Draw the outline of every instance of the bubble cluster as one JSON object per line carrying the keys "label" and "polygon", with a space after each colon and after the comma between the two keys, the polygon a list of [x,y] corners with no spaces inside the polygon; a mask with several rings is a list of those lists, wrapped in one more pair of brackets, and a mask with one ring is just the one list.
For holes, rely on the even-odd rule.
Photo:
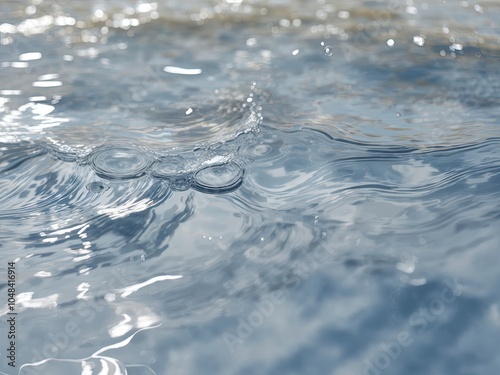
{"label": "bubble cluster", "polygon": [[[109,180],[127,180],[141,177],[148,173],[152,178],[164,181],[173,191],[184,191],[192,188],[200,192],[211,194],[218,194],[232,192],[239,188],[243,181],[244,169],[235,162],[218,160],[210,166],[208,161],[203,162],[192,160],[189,156],[175,155],[164,156],[153,162],[152,156],[142,150],[124,146],[118,147],[109,145],[97,148],[87,157],[88,163],[99,177]],[[101,193],[110,187],[104,183],[98,181],[87,184],[87,189],[94,193]]]}

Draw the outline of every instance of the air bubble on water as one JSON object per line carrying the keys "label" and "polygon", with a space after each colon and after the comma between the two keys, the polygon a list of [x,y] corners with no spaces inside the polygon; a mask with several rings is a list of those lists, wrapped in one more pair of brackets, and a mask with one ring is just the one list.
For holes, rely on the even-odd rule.
{"label": "air bubble on water", "polygon": [[401,113],[400,112],[396,112],[396,115],[397,117],[401,117]]}
{"label": "air bubble on water", "polygon": [[231,192],[239,188],[243,181],[244,169],[234,162],[228,162],[228,163],[209,166],[202,169],[195,173],[193,181],[193,188],[198,191],[211,194],[218,194]]}
{"label": "air bubble on water", "polygon": [[330,46],[326,46],[324,49],[324,51],[325,55],[330,56],[334,55],[333,54],[333,48]]}
{"label": "air bubble on water", "polygon": [[91,166],[99,177],[114,180],[121,180],[137,178],[145,175],[152,161],[149,155],[139,149],[123,146],[105,146],[93,150],[88,159]]}
{"label": "air bubble on water", "polygon": [[89,191],[93,193],[101,193],[109,189],[109,186],[100,181],[95,181],[90,183],[86,186]]}
{"label": "air bubble on water", "polygon": [[392,39],[390,39],[386,41],[386,43],[389,47],[393,47],[395,45],[395,41]]}
{"label": "air bubble on water", "polygon": [[191,188],[193,182],[192,179],[192,175],[190,174],[183,174],[185,175],[174,176],[164,179],[167,181],[170,188],[175,191],[185,191]]}

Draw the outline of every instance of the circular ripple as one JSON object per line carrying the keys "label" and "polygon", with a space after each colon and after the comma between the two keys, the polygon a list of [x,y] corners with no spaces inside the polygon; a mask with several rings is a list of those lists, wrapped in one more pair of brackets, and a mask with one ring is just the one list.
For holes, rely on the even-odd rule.
{"label": "circular ripple", "polygon": [[233,162],[228,162],[230,163],[216,165],[207,167],[200,170],[194,175],[193,188],[201,192],[212,194],[218,194],[231,192],[239,188],[243,182],[244,170],[237,164]]}
{"label": "circular ripple", "polygon": [[144,175],[151,164],[151,159],[147,154],[138,149],[123,147],[102,147],[93,151],[89,157],[89,163],[99,177],[114,180],[121,180],[138,178]]}

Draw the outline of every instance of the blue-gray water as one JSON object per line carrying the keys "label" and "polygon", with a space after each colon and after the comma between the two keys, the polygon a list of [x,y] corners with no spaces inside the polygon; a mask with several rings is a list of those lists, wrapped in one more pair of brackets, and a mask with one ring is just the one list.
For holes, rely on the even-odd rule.
{"label": "blue-gray water", "polygon": [[[301,1],[215,0],[139,2],[134,1],[2,0],[0,10],[0,374],[258,375],[291,374],[365,375],[420,374],[469,375],[500,373],[500,269],[500,1]],[[7,263],[16,262],[16,368],[9,366]]]}

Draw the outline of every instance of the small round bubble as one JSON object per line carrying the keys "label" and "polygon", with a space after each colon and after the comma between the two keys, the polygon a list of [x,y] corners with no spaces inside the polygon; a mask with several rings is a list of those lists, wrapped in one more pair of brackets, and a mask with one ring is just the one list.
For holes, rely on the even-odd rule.
{"label": "small round bubble", "polygon": [[114,180],[123,180],[141,177],[145,174],[151,163],[150,157],[145,153],[138,149],[126,147],[114,146],[104,146],[94,150],[89,156],[89,163],[99,177]]}
{"label": "small round bubble", "polygon": [[109,186],[106,184],[100,181],[95,181],[90,183],[86,186],[89,191],[93,193],[101,193],[109,189]]}
{"label": "small round bubble", "polygon": [[324,52],[326,56],[332,56],[333,54],[333,48],[330,46],[325,46],[324,48]]}

